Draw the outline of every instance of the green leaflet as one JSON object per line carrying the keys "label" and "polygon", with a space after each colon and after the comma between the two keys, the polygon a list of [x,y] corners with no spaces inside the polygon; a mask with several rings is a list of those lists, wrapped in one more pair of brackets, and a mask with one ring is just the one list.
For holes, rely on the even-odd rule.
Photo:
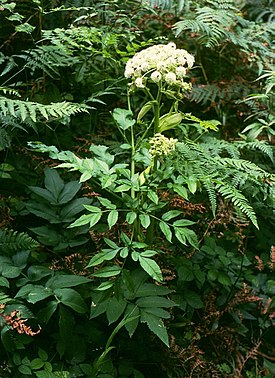
{"label": "green leaflet", "polygon": [[159,224],[159,226],[161,230],[165,236],[167,240],[171,243],[172,241],[172,233],[170,228],[166,222],[162,221]]}
{"label": "green leaflet", "polygon": [[120,250],[120,248],[116,249],[106,249],[101,252],[100,252],[93,257],[88,264],[87,267],[90,267],[95,266],[100,264],[104,261],[108,260],[112,260],[117,254]]}
{"label": "green leaflet", "polygon": [[147,324],[149,329],[157,336],[158,336],[161,341],[168,347],[169,347],[169,340],[167,330],[163,322],[160,317],[142,310],[141,313],[140,321]]}
{"label": "green leaflet", "polygon": [[73,289],[69,288],[63,288],[61,289],[55,289],[54,293],[59,299],[61,303],[71,308],[75,311],[79,313],[84,313],[87,311],[87,307],[84,301],[79,293]]}
{"label": "green leaflet", "polygon": [[116,210],[112,210],[108,215],[107,220],[109,228],[110,229],[117,223],[118,219],[118,211]]}
{"label": "green leaflet", "polygon": [[153,260],[149,258],[139,255],[138,258],[139,261],[142,268],[154,279],[159,282],[162,282],[163,279],[161,271],[159,265]]}
{"label": "green leaflet", "polygon": [[133,114],[132,113],[132,112],[126,109],[119,108],[115,108],[113,111],[113,117],[115,120],[119,128],[120,128],[123,130],[127,130],[127,129],[135,124],[135,120],[132,119]]}

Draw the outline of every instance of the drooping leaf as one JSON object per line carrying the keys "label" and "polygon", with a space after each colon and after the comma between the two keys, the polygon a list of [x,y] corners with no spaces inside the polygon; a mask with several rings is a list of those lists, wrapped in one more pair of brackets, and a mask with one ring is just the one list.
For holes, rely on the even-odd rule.
{"label": "drooping leaf", "polygon": [[123,313],[126,307],[127,303],[127,301],[123,298],[119,298],[119,299],[114,296],[112,297],[111,297],[108,303],[106,311],[106,314],[109,324],[111,324],[119,319],[119,318]]}
{"label": "drooping leaf", "polygon": [[141,311],[141,314],[140,321],[147,324],[150,330],[168,347],[169,347],[169,339],[168,335],[167,330],[161,318],[153,314],[149,313],[145,311]]}
{"label": "drooping leaf", "polygon": [[146,297],[137,298],[136,303],[139,307],[149,307],[147,308],[156,307],[163,307],[167,308],[175,306],[175,303],[172,301],[166,298],[159,296],[150,296]]}
{"label": "drooping leaf", "polygon": [[108,215],[107,220],[109,228],[110,229],[117,223],[118,219],[118,211],[116,210],[111,210],[109,214]]}
{"label": "drooping leaf", "polygon": [[112,266],[108,266],[100,269],[93,273],[92,275],[96,277],[100,277],[105,278],[115,276],[120,274],[122,269],[121,267],[114,265]]}
{"label": "drooping leaf", "polygon": [[159,226],[161,230],[165,236],[167,240],[171,243],[172,241],[172,234],[171,230],[169,226],[166,222],[162,221],[159,224]]}
{"label": "drooping leaf", "polygon": [[76,290],[69,288],[63,288],[59,289],[55,289],[54,293],[59,299],[61,303],[71,308],[75,311],[79,313],[83,313],[87,312],[87,307],[85,303],[85,302],[81,296]]}
{"label": "drooping leaf", "polygon": [[135,124],[135,120],[133,119],[132,118],[133,115],[131,111],[126,109],[119,108],[115,108],[113,111],[113,116],[118,126],[123,130],[127,130],[127,129]]}
{"label": "drooping leaf", "polygon": [[144,257],[140,255],[139,254],[138,259],[139,261],[141,266],[145,271],[147,273],[154,279],[159,282],[162,282],[163,279],[161,270],[158,264],[153,260],[149,258]]}

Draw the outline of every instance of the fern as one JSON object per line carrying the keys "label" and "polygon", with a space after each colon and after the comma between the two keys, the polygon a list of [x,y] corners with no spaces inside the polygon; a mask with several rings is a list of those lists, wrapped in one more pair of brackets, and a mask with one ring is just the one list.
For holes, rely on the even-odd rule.
{"label": "fern", "polygon": [[[178,143],[177,148],[178,154],[174,165],[177,171],[183,176],[190,175],[196,178],[201,185],[207,192],[213,214],[215,214],[217,203],[217,193],[233,203],[233,205],[249,218],[253,224],[257,227],[257,222],[255,212],[242,192],[245,188],[256,187],[261,191],[265,192],[265,179],[269,177],[271,181],[275,180],[274,176],[265,171],[252,162],[237,158],[221,157],[222,151],[232,151],[234,155],[238,156],[238,145],[230,148],[228,142],[222,141],[216,141],[216,143],[204,143],[200,145],[190,141],[183,143]],[[221,142],[220,146],[216,145]]]}
{"label": "fern", "polygon": [[0,127],[0,151],[6,148],[10,147],[11,143],[11,139],[9,133],[3,128],[2,130]]}
{"label": "fern", "polygon": [[200,34],[198,42],[209,48],[219,46],[221,40],[226,38],[228,34],[228,31],[235,22],[235,14],[222,9],[213,9],[209,7],[204,7],[196,9],[195,18],[193,21],[192,19],[180,21],[175,24],[176,35],[177,37],[182,33],[187,30],[189,30],[193,33]]}
{"label": "fern", "polygon": [[40,46],[35,49],[29,50],[23,54],[18,55],[16,56],[26,61],[24,68],[29,68],[33,72],[39,70],[41,70],[49,76],[53,78],[55,73],[55,75],[59,76],[58,67],[67,67],[77,63],[80,60],[72,56],[72,52],[61,43],[57,46],[53,45],[46,45]]}
{"label": "fern", "polygon": [[215,190],[215,187],[212,181],[209,177],[201,177],[201,181],[204,188],[206,189],[211,206],[212,213],[214,214],[216,213],[217,205],[217,198]]}
{"label": "fern", "polygon": [[12,230],[0,230],[0,251],[5,253],[9,252],[13,252],[23,250],[32,250],[38,247],[39,244],[33,239],[28,235],[25,233],[20,233],[16,231]]}
{"label": "fern", "polygon": [[12,300],[8,295],[1,291],[0,292],[0,305],[4,305]]}
{"label": "fern", "polygon": [[242,193],[232,186],[229,185],[225,183],[217,183],[215,187],[218,192],[226,199],[227,199],[231,200],[234,205],[242,211],[251,221],[256,228],[258,228],[258,225],[256,215],[252,207]]}
{"label": "fern", "polygon": [[271,145],[269,145],[266,141],[254,140],[256,141],[248,142],[235,142],[239,147],[241,149],[254,150],[258,150],[260,151],[270,158],[270,159],[273,163],[274,156],[273,158],[273,149]]}
{"label": "fern", "polygon": [[53,103],[49,105],[44,105],[39,103],[27,101],[10,99],[2,96],[0,96],[0,108],[3,116],[11,116],[18,119],[19,118],[23,123],[28,117],[35,123],[39,117],[44,119],[49,120],[53,118],[58,119],[58,118],[67,117],[74,115],[81,112],[87,112],[89,107],[88,106],[74,103],[63,102]]}

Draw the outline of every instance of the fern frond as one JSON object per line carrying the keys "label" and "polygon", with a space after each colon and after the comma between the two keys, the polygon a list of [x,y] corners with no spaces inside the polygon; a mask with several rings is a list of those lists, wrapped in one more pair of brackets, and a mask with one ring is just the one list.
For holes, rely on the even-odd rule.
{"label": "fern frond", "polygon": [[0,305],[4,305],[12,300],[8,295],[1,291],[0,292]]}
{"label": "fern frond", "polygon": [[252,142],[235,142],[238,146],[241,149],[254,150],[258,150],[260,151],[270,158],[270,159],[273,163],[274,157],[273,147],[270,145],[265,141],[260,140],[256,140]]}
{"label": "fern frond", "polygon": [[216,159],[217,163],[217,164],[225,166],[229,168],[230,167],[237,169],[239,171],[250,172],[248,173],[252,176],[261,178],[262,177],[269,177],[270,175],[265,171],[255,164],[249,161],[242,159],[222,158],[224,159]]}
{"label": "fern frond", "polygon": [[217,183],[215,186],[216,190],[226,199],[230,200],[233,204],[235,206],[241,210],[241,212],[245,214],[251,221],[256,228],[258,228],[258,225],[256,215],[252,207],[248,202],[247,200],[241,192],[232,186],[229,185],[225,183]]}
{"label": "fern frond", "polygon": [[35,123],[39,117],[49,120],[52,118],[59,119],[57,118],[68,117],[74,115],[81,112],[87,112],[89,107],[86,105],[79,104],[66,102],[59,102],[46,105],[34,102],[28,101],[19,100],[11,99],[1,96],[0,97],[0,107],[3,116],[11,116],[15,118],[19,118],[23,123],[28,117]]}
{"label": "fern frond", "polygon": [[228,10],[219,9],[215,9],[208,7],[203,7],[197,9],[195,13],[195,19],[191,20],[186,20],[180,21],[175,24],[176,36],[178,36],[183,32],[187,30],[200,35],[198,42],[199,42],[209,48],[214,47],[219,45],[221,40],[227,38],[228,34],[228,30],[230,29],[231,25],[235,23],[235,12],[228,12]]}
{"label": "fern frond", "polygon": [[46,45],[40,46],[35,49],[29,50],[23,54],[16,56],[26,61],[25,67],[30,69],[32,73],[40,69],[49,76],[53,78],[55,73],[55,75],[59,76],[58,67],[67,67],[72,65],[78,62],[77,58],[72,56],[72,52],[67,48],[63,47],[65,46],[61,44],[57,46],[53,45]]}
{"label": "fern frond", "polygon": [[201,182],[204,188],[206,189],[211,206],[211,208],[213,215],[215,215],[217,206],[217,199],[216,195],[215,186],[213,183],[213,181],[209,178],[202,177],[201,180]]}
{"label": "fern frond", "polygon": [[13,252],[23,250],[32,250],[38,247],[39,244],[27,234],[22,232],[20,233],[16,231],[12,230],[0,230],[0,251],[5,253],[9,252]]}
{"label": "fern frond", "polygon": [[4,128],[0,128],[0,151],[8,147],[10,147],[11,143],[11,140],[10,136]]}

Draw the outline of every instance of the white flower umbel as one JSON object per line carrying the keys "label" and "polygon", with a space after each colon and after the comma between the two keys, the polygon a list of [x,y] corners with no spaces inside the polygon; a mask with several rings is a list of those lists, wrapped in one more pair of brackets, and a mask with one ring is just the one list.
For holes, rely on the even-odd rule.
{"label": "white flower umbel", "polygon": [[139,52],[132,58],[128,60],[125,70],[125,77],[131,80],[132,85],[137,88],[143,88],[145,85],[145,78],[149,79],[148,81],[158,84],[161,80],[164,85],[181,88],[183,90],[190,88],[190,84],[184,81],[188,70],[194,65],[194,57],[185,50],[183,49],[177,49],[175,43],[169,43],[165,45],[161,44],[152,46]]}
{"label": "white flower umbel", "polygon": [[166,156],[175,150],[175,146],[178,141],[177,139],[169,138],[168,138],[163,135],[159,133],[156,133],[153,137],[149,139],[150,147],[150,148],[149,152],[152,158],[156,157],[157,156],[161,156],[165,155]]}

